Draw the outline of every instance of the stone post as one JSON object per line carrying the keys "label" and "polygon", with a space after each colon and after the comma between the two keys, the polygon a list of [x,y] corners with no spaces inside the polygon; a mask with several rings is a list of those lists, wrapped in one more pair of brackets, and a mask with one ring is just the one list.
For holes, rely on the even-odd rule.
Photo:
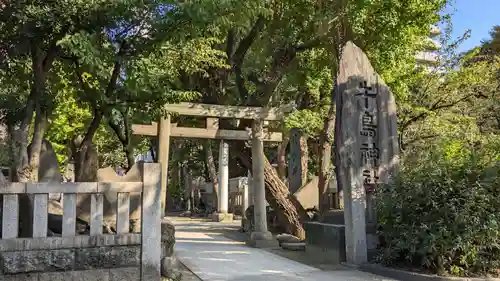
{"label": "stone post", "polygon": [[229,197],[228,199],[229,192],[228,190],[229,186],[229,166],[228,168],[229,148],[228,143],[224,141],[220,141],[219,158],[219,196],[220,200],[219,205],[219,213],[228,213],[228,203]]}
{"label": "stone post", "polygon": [[229,146],[227,142],[221,140],[220,144],[219,153],[219,200],[218,205],[219,207],[217,213],[215,213],[213,217],[213,221],[219,221],[217,222],[228,221],[232,221],[233,215],[228,213],[229,191]]}
{"label": "stone post", "polygon": [[254,202],[254,232],[251,233],[249,244],[254,247],[264,248],[265,247],[272,247],[277,245],[277,240],[273,239],[272,234],[268,231],[267,222],[266,202],[265,193],[265,179],[264,160],[263,133],[262,120],[254,120],[252,124],[252,167],[253,181],[252,179]]}
{"label": "stone post", "polygon": [[250,169],[248,172],[248,185],[249,201],[249,205],[251,206],[255,204],[254,195],[254,190],[253,179],[252,172]]}
{"label": "stone post", "polygon": [[165,116],[167,117],[162,117],[158,125],[158,161],[161,165],[161,171],[162,169],[161,178],[161,204],[162,216],[163,218],[166,214],[167,186],[168,170],[169,153],[170,133],[171,120],[170,115]]}
{"label": "stone post", "polygon": [[[242,204],[243,212],[244,214],[247,208],[248,210],[249,204],[249,188],[251,176],[250,172],[248,172],[247,178],[247,182],[243,185]],[[245,217],[245,215],[242,216]]]}
{"label": "stone post", "polygon": [[191,193],[192,187],[192,179],[189,171],[187,166],[183,166],[182,170],[184,177],[184,190],[185,190],[184,194],[187,199],[186,202],[186,211],[192,212],[191,211],[193,210],[192,201],[192,197],[191,199],[192,191]]}
{"label": "stone post", "polygon": [[143,178],[142,209],[141,229],[143,230],[141,234],[141,253],[140,280],[155,280],[159,281],[161,277],[161,254],[162,250],[161,235],[161,222],[162,218],[161,199],[161,178],[162,169],[161,165],[150,163],[144,163],[142,174]]}
{"label": "stone post", "polygon": [[250,176],[250,171],[248,171],[247,178],[247,180],[245,184],[243,184],[242,199],[242,217],[241,226],[244,228],[248,219],[246,216],[246,210],[248,209],[249,205],[249,189],[251,174]]}

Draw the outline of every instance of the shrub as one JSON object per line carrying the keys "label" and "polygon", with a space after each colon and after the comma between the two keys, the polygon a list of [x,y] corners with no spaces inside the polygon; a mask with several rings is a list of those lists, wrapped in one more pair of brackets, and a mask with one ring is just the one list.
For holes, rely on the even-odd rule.
{"label": "shrub", "polygon": [[436,149],[429,149],[429,153],[416,157],[408,157],[402,164],[401,171],[392,184],[381,187],[378,191],[377,203],[380,226],[380,234],[385,243],[379,257],[381,262],[390,265],[416,267],[442,274],[465,276],[492,274],[498,275],[497,271],[500,267],[500,168],[497,155],[492,156],[492,151],[498,153],[498,149],[492,149],[486,145],[475,144],[473,148],[466,147],[458,153],[450,154],[447,146]]}

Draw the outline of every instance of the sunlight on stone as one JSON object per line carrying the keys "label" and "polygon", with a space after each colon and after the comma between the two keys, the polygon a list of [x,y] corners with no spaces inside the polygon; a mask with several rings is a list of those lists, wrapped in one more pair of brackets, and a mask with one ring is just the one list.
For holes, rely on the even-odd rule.
{"label": "sunlight on stone", "polygon": [[261,270],[261,272],[266,273],[281,274],[285,273],[283,271],[269,270]]}
{"label": "sunlight on stone", "polygon": [[203,251],[198,253],[208,254],[210,253],[213,254],[215,253],[220,254],[251,254],[247,251]]}
{"label": "sunlight on stone", "polygon": [[201,258],[202,260],[215,261],[224,261],[231,262],[234,261],[230,259],[214,258]]}
{"label": "sunlight on stone", "polygon": [[204,233],[186,232],[179,231],[175,233],[176,238],[182,238],[201,239],[214,239],[214,238]]}
{"label": "sunlight on stone", "polygon": [[[206,241],[192,240],[181,238],[180,239],[182,240],[176,240],[176,243],[195,243],[216,244],[220,244],[237,245],[245,245],[245,242],[227,241]],[[211,239],[213,239],[212,237]]]}

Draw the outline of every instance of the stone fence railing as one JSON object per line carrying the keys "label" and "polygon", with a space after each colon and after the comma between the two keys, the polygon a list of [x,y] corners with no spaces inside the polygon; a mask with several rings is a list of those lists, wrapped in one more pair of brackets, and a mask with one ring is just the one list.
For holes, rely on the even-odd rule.
{"label": "stone fence railing", "polygon": [[[142,167],[142,182],[92,182],[70,183],[10,183],[5,186],[0,186],[0,194],[3,198],[3,205],[1,209],[0,271],[0,280],[27,280],[31,281],[54,280],[134,280],[160,280],[161,238],[160,176],[161,170],[158,164],[144,163]],[[47,237],[49,217],[48,210],[50,193],[63,193],[62,232],[60,236]],[[116,216],[116,234],[103,234],[103,205],[105,194],[117,193]],[[90,233],[86,235],[76,235],[77,220],[77,196],[83,194],[90,196]],[[32,238],[19,238],[20,214],[20,196],[29,197],[33,207]],[[141,194],[141,233],[129,233],[130,193]]]}

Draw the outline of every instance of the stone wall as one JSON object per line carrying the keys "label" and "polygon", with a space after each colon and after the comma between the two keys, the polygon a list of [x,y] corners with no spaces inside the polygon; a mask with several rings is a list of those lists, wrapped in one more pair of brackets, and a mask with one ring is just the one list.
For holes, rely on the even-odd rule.
{"label": "stone wall", "polygon": [[60,272],[38,273],[0,276],[2,281],[129,281],[136,281],[140,280],[140,267],[133,267],[131,268],[105,269],[93,270],[76,271]]}
{"label": "stone wall", "polygon": [[[30,239],[21,240],[17,239],[10,241],[2,241],[2,248],[0,252],[0,280],[12,281],[23,280],[36,281],[48,280],[52,281],[59,280],[114,280],[135,281],[139,280],[141,253],[140,235],[132,234],[124,236],[105,235],[101,237],[79,236],[75,237]],[[103,279],[105,275],[108,279]]]}
{"label": "stone wall", "polygon": [[[113,235],[61,237],[36,238],[5,240],[0,242],[0,280],[5,281],[95,281],[99,280],[108,281],[140,281],[141,247],[141,234],[129,233],[131,234]],[[175,227],[167,220],[163,220],[161,229],[162,253],[162,275],[176,280],[180,278],[179,264],[174,255],[175,235]]]}

